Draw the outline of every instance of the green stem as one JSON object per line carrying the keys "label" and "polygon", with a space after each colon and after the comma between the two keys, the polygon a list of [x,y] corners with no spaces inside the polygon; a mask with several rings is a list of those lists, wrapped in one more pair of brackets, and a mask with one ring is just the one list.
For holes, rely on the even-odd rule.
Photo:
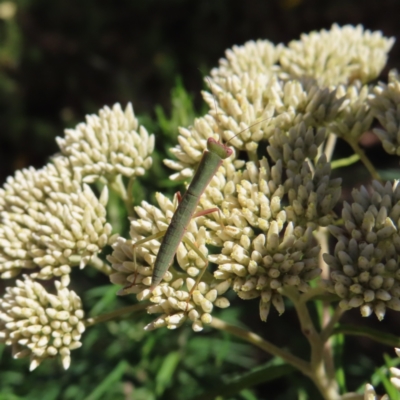
{"label": "green stem", "polygon": [[345,311],[338,306],[337,307],[334,313],[327,324],[326,325],[323,329],[321,333],[321,338],[324,342],[328,340],[332,334],[336,324],[338,322]]}
{"label": "green stem", "polygon": [[316,297],[325,295],[326,294],[326,290],[324,287],[320,286],[316,286],[311,288],[306,292],[302,294],[302,296],[301,300],[305,303],[306,303]]}
{"label": "green stem", "polygon": [[[329,252],[328,235],[328,229],[325,227],[320,227],[315,235],[319,244],[320,244],[321,248],[319,255],[319,265],[322,270],[321,277],[323,279],[329,279],[329,266],[325,262],[323,258],[323,254]],[[331,381],[332,380],[335,379],[335,371],[333,355],[332,342],[329,340],[324,340],[321,332],[321,340],[324,344],[323,353],[324,351],[324,363],[327,375]],[[320,303],[320,307],[316,306],[319,311],[320,326],[323,328],[331,324],[332,321],[331,316],[331,303],[328,301],[323,301]],[[327,151],[327,148],[324,150]]]}
{"label": "green stem", "polygon": [[133,305],[121,308],[113,311],[109,313],[106,313],[96,317],[86,319],[85,323],[86,327],[89,327],[99,323],[102,323],[116,318],[129,313],[137,312],[145,310],[148,306],[150,304],[146,303],[139,303]]}
{"label": "green stem", "polygon": [[346,167],[355,163],[360,160],[360,156],[357,154],[353,154],[353,155],[348,157],[332,161],[331,164],[331,168],[332,170],[338,168]]}
{"label": "green stem", "polygon": [[371,175],[373,179],[380,181],[382,181],[382,180],[379,174],[376,170],[374,166],[369,159],[365,154],[365,152],[361,149],[359,145],[356,141],[349,139],[348,142],[349,144],[357,155],[359,155],[360,158],[364,165],[367,169]]}
{"label": "green stem", "polygon": [[110,186],[119,196],[123,201],[125,203],[125,207],[129,216],[133,216],[134,212],[132,205],[133,205],[132,192],[132,187],[134,180],[134,178],[130,178],[128,185],[128,188],[126,188],[123,182],[122,177],[123,176],[119,175],[110,183]]}
{"label": "green stem", "polygon": [[311,375],[309,375],[325,399],[336,399],[339,397],[338,392],[338,386],[336,381],[330,372],[330,365],[333,365],[332,356],[330,352],[325,350],[325,343],[313,324],[310,314],[302,296],[298,292],[295,288],[289,287],[285,287],[280,290],[280,293],[286,295],[293,303],[296,309],[302,332],[309,342],[311,349]]}
{"label": "green stem", "polygon": [[281,358],[289,364],[302,372],[306,375],[310,376],[311,373],[310,364],[303,360],[293,355],[265,340],[261,337],[254,333],[233,325],[227,323],[217,318],[213,317],[212,321],[210,325],[214,328],[227,332],[248,342],[258,347],[268,353]]}
{"label": "green stem", "polygon": [[127,190],[127,201],[125,202],[129,216],[133,216],[134,215],[133,210],[133,205],[134,201],[133,196],[133,185],[135,180],[132,176],[129,180]]}

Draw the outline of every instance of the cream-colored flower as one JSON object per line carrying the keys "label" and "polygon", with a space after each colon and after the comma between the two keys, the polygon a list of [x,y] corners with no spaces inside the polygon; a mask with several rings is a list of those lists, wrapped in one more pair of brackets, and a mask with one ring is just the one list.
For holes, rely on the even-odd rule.
{"label": "cream-colored flower", "polygon": [[400,271],[398,263],[398,258],[400,254],[400,236],[398,224],[400,216],[400,186],[397,180],[392,186],[389,182],[384,186],[375,180],[370,194],[363,186],[360,190],[353,190],[352,195],[354,200],[352,204],[344,203],[342,214],[344,229],[333,226],[329,228],[331,233],[338,239],[333,255],[324,254],[324,259],[331,269],[330,280],[327,284],[328,290],[342,298],[340,305],[343,309],[360,308],[362,315],[366,317],[374,312],[379,320],[383,320],[387,307],[400,312],[400,285],[399,281]]}
{"label": "cream-colored flower", "polygon": [[60,356],[64,369],[68,369],[71,361],[70,353],[81,346],[80,338],[85,329],[83,320],[84,314],[80,298],[73,292],[62,286],[60,282],[55,281],[56,294],[49,294],[42,285],[25,276],[23,280],[16,280],[16,287],[6,287],[6,293],[0,300],[0,341],[12,347],[13,358],[31,357],[30,370],[34,370],[44,359]]}
{"label": "cream-colored flower", "polygon": [[368,102],[368,97],[370,96],[372,88],[367,85],[362,85],[360,81],[356,81],[349,85],[338,85],[336,93],[338,97],[343,99],[343,106],[333,122],[328,124],[329,130],[338,136],[343,138],[348,141],[357,141],[363,133],[369,130],[372,124],[373,118],[373,113]]}
{"label": "cream-colored flower", "polygon": [[105,187],[99,200],[87,185],[81,187],[80,183],[72,179],[72,173],[68,159],[62,156],[53,158],[53,162],[38,171],[32,168],[16,173],[15,177],[9,177],[0,194],[0,272],[3,279],[11,278],[19,274],[23,268],[33,271],[32,278],[48,279],[54,276],[63,276],[62,283],[68,285],[71,267],[75,265],[82,267],[88,263],[92,257],[99,253],[104,246],[111,241],[111,225],[107,223],[105,206],[109,197]]}
{"label": "cream-colored flower", "polygon": [[[232,287],[242,299],[260,297],[260,317],[266,321],[271,303],[281,314],[284,310],[280,287],[289,286],[303,292],[308,289],[308,282],[320,274],[318,262],[319,247],[314,241],[312,230],[335,222],[334,208],[340,197],[341,179],[331,179],[330,165],[319,149],[330,132],[355,139],[371,126],[372,116],[367,100],[371,89],[361,83],[376,77],[394,40],[384,38],[380,33],[372,33],[361,28],[333,26],[330,31],[304,35],[300,42],[292,42],[287,50],[266,42],[250,43],[228,52],[226,58],[207,80],[212,93],[202,94],[210,107],[209,113],[195,121],[192,128],[180,128],[179,143],[172,151],[177,160],[166,160],[165,164],[177,172],[170,179],[192,179],[210,138],[227,142],[233,150],[232,156],[222,162],[218,170],[210,172],[212,177],[200,198],[197,211],[218,207],[219,211],[194,219],[187,228],[187,237],[207,256],[207,244],[214,246],[214,254],[207,258],[219,266],[213,276],[207,271],[196,289],[193,281],[205,263],[191,248],[182,243],[178,248],[177,260],[182,271],[177,272],[172,268],[167,272],[161,285],[150,294],[152,270],[161,239],[155,239],[136,249],[137,265],[133,262],[132,245],[143,238],[166,230],[177,206],[158,194],[159,209],[144,202],[136,210],[139,217],[131,222],[131,240],[119,239],[109,259],[116,271],[111,280],[124,286],[120,294],[136,293],[139,299],[151,299],[155,304],[150,311],[162,314],[149,328],[164,326],[174,328],[180,325],[193,306],[200,314],[197,289],[204,296],[221,281],[227,288]],[[369,67],[370,57],[375,57],[378,63]],[[337,270],[331,279],[340,279]],[[320,74],[322,66],[331,70]],[[378,303],[376,313],[382,311]],[[376,296],[385,296],[381,290]],[[276,66],[279,60],[283,68]]]}
{"label": "cream-colored flower", "polygon": [[209,137],[226,141],[238,151],[245,151],[251,159],[255,158],[260,145],[272,140],[272,136],[281,137],[283,142],[290,140],[290,129],[318,128],[318,135],[321,136],[320,129],[331,121],[335,119],[342,106],[344,98],[338,98],[336,92],[328,89],[320,89],[312,80],[284,82],[275,77],[269,81],[261,74],[252,80],[248,75],[227,77],[224,87],[216,85],[213,81],[209,81],[213,95],[206,92],[202,94],[211,109],[206,116],[197,119],[192,128],[180,128],[178,137],[179,145],[170,150],[179,161],[171,160],[163,161],[167,166],[179,172],[170,177],[175,180],[191,178],[206,148],[206,142]]}
{"label": "cream-colored flower", "polygon": [[324,86],[347,84],[357,80],[365,83],[377,78],[385,65],[387,60],[387,55],[394,43],[394,38],[385,38],[380,31],[373,32],[366,30],[360,25],[356,26],[347,25],[342,27],[334,24],[329,31],[323,30],[302,35],[300,40],[296,40],[289,43],[288,47],[283,49],[279,60],[283,71],[285,71],[291,79],[309,76],[315,79]]}
{"label": "cream-colored flower", "polygon": [[211,75],[216,82],[220,82],[225,78],[234,75],[241,75],[245,73],[252,77],[262,74],[269,75],[276,74],[281,69],[277,63],[283,48],[283,44],[275,45],[271,42],[267,40],[258,40],[256,41],[249,41],[240,46],[234,46],[225,52],[225,58],[220,59],[218,68],[214,68],[211,72]]}
{"label": "cream-colored flower", "polygon": [[78,124],[75,129],[66,129],[64,138],[57,137],[57,142],[63,154],[70,159],[75,172],[87,182],[92,182],[101,176],[112,181],[118,174],[128,177],[141,176],[152,166],[152,160],[151,155],[154,149],[154,135],[149,135],[145,128],[139,125],[138,121],[134,114],[132,104],[128,104],[124,111],[117,102],[111,109],[107,106],[100,110],[98,115],[88,115],[85,123]]}
{"label": "cream-colored flower", "polygon": [[[320,275],[317,259],[319,248],[313,241],[312,228],[307,229],[288,220],[287,208],[284,204],[287,194],[282,178],[282,166],[280,162],[270,169],[266,159],[262,159],[259,169],[254,163],[248,162],[245,170],[237,173],[235,181],[240,180],[236,185],[236,190],[231,192],[227,190],[231,185],[225,185],[225,200],[220,204],[224,214],[223,229],[215,223],[208,224],[211,244],[222,247],[221,252],[208,258],[219,266],[214,275],[216,279],[232,280],[234,289],[242,299],[260,298],[260,318],[265,321],[268,314],[271,302],[280,314],[284,311],[282,298],[277,290],[285,285],[294,286],[303,292],[308,289],[307,282]],[[206,201],[213,189],[212,185],[203,197],[202,204]],[[307,210],[302,210],[303,219]]]}

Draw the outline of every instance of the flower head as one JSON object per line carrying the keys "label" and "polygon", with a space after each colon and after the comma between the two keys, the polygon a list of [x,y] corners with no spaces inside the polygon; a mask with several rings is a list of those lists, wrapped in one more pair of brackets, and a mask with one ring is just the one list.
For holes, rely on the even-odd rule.
{"label": "flower head", "polygon": [[358,80],[348,85],[339,85],[336,90],[337,96],[343,100],[343,104],[336,118],[328,125],[330,131],[339,137],[341,137],[348,141],[358,141],[361,135],[370,129],[373,121],[373,112],[368,101],[372,88],[368,85],[363,85]]}
{"label": "flower head", "polygon": [[259,40],[255,41],[249,41],[241,46],[234,46],[225,52],[225,58],[219,59],[219,67],[212,70],[211,74],[214,80],[219,82],[225,78],[235,75],[241,75],[246,73],[253,77],[262,74],[268,75],[277,73],[280,69],[278,63],[280,55],[284,47],[283,45],[275,45],[271,42],[267,40]]}
{"label": "flower head", "polygon": [[111,180],[116,176],[120,174],[127,177],[140,176],[144,174],[145,170],[150,168],[152,164],[151,154],[154,148],[154,136],[149,134],[143,126],[139,126],[138,121],[134,114],[132,104],[128,104],[124,111],[117,102],[111,109],[107,106],[100,110],[98,115],[90,115],[86,117],[86,123],[81,123],[74,129],[66,129],[64,138],[57,138],[58,144],[63,154],[69,158],[75,173],[83,177],[85,182],[92,182],[101,176]]}
{"label": "flower head", "polygon": [[400,81],[397,71],[393,70],[389,73],[389,84],[380,83],[374,87],[374,93],[370,101],[372,111],[381,124],[384,129],[374,129],[374,133],[379,137],[382,142],[383,147],[387,153],[392,154],[400,155]]}
{"label": "flower head", "polygon": [[360,25],[356,26],[347,25],[342,27],[334,24],[329,31],[325,30],[302,35],[300,40],[290,42],[287,48],[283,49],[279,60],[283,71],[287,73],[290,78],[309,76],[317,80],[321,85],[326,86],[350,83],[355,80],[359,80],[364,83],[372,80],[378,77],[386,63],[388,52],[394,44],[394,38],[385,38],[380,31],[373,32],[366,30]]}
{"label": "flower head", "polygon": [[[204,256],[208,255],[207,245],[214,245],[213,254],[207,258],[218,266],[212,275],[208,270],[195,287],[194,281],[204,266],[204,261],[191,246],[181,242],[176,255],[179,270],[169,269],[160,285],[150,292],[151,279],[154,263],[161,241],[159,233],[166,230],[177,206],[161,195],[157,196],[158,208],[143,202],[136,210],[139,217],[131,221],[130,240],[119,238],[109,259],[116,272],[111,277],[112,282],[123,285],[120,294],[136,293],[139,300],[148,299],[154,303],[148,311],[161,314],[148,328],[163,326],[176,329],[188,315],[194,318],[193,329],[200,330],[197,321],[210,321],[212,308],[208,305],[203,308],[200,294],[213,304],[230,305],[223,295],[220,301],[218,297],[231,287],[243,299],[260,298],[260,316],[265,322],[272,304],[280,314],[284,311],[281,288],[288,286],[302,292],[309,290],[308,282],[321,274],[318,257],[320,249],[313,236],[313,230],[333,224],[337,219],[333,210],[341,196],[341,179],[331,179],[331,168],[322,148],[329,134],[334,133],[348,140],[356,140],[372,124],[372,110],[367,101],[372,89],[364,83],[380,74],[393,40],[376,33],[348,26],[341,29],[334,24],[331,30],[306,35],[286,48],[262,41],[248,43],[230,50],[207,80],[212,93],[202,93],[211,110],[204,116],[197,119],[192,127],[179,129],[178,145],[171,150],[177,160],[165,160],[165,164],[177,172],[170,179],[192,179],[206,148],[208,137],[227,142],[233,151],[231,157],[222,161],[218,170],[210,172],[210,179],[199,199],[197,211],[218,207],[220,211],[205,215],[190,221],[185,235]],[[346,304],[345,284],[356,283],[341,275],[353,273],[346,263],[343,273],[336,259],[351,245],[350,255],[365,255],[362,242],[358,253],[354,252],[354,241],[362,237],[351,230],[352,240],[342,240],[346,235],[333,226],[330,230],[340,238],[335,256],[326,255],[327,262],[334,268],[332,279],[343,286],[331,284],[329,291],[338,289],[343,299],[341,305],[346,308],[353,306],[359,297]],[[374,295],[380,301],[370,300],[371,291],[366,291],[365,314],[371,306],[381,317],[382,301],[390,287],[396,292],[396,284],[389,279]],[[152,234],[156,236],[140,247],[133,244]],[[349,291],[365,290],[355,284]],[[386,299],[392,308],[397,307],[394,300]],[[377,63],[371,67],[370,57],[376,58]],[[370,285],[380,285],[377,278]],[[391,229],[385,226],[382,235]],[[345,218],[348,227],[351,219]]]}
{"label": "flower head", "polygon": [[49,294],[42,285],[25,276],[23,280],[16,280],[16,286],[6,288],[6,293],[0,300],[0,341],[12,347],[13,357],[18,358],[29,356],[31,360],[30,370],[35,369],[44,359],[60,355],[64,369],[68,369],[71,361],[70,354],[71,350],[78,349],[81,345],[80,338],[85,329],[83,319],[84,315],[80,298],[75,293],[62,286],[60,282],[55,282],[57,294]]}
{"label": "flower head", "polygon": [[62,156],[53,158],[53,162],[38,171],[32,168],[16,173],[15,177],[10,177],[0,192],[0,272],[3,279],[14,277],[24,269],[34,270],[32,277],[43,279],[48,279],[54,276],[62,276],[65,286],[69,281],[69,274],[73,265],[83,266],[111,240],[111,225],[107,223],[105,206],[108,196],[106,188],[98,199],[86,184],[82,188],[80,183],[72,178],[72,172],[68,159]]}
{"label": "flower head", "polygon": [[[300,130],[315,129],[319,144],[305,143],[316,149],[324,138],[325,131],[323,125],[335,119],[343,104],[344,98],[338,98],[335,90],[321,89],[312,80],[284,82],[276,77],[270,80],[261,74],[252,80],[248,75],[234,76],[226,79],[225,85],[218,85],[209,80],[213,94],[203,93],[204,98],[210,107],[209,113],[205,116],[197,119],[192,128],[180,128],[178,137],[179,145],[170,150],[178,160],[164,160],[167,167],[180,171],[170,177],[175,180],[191,178],[206,148],[206,142],[209,137],[226,141],[238,151],[246,151],[252,158],[257,157],[257,152],[262,144],[266,145],[275,137],[284,144],[293,133],[289,133],[289,129]],[[295,147],[299,144],[292,141],[291,146]],[[236,154],[233,158],[240,158]]]}
{"label": "flower head", "polygon": [[400,312],[400,285],[399,281],[400,273],[398,258],[400,254],[400,237],[398,223],[400,216],[400,186],[397,180],[392,186],[389,182],[384,186],[375,180],[370,194],[363,186],[360,190],[353,190],[352,196],[354,201],[352,204],[344,203],[342,214],[344,222],[344,230],[330,225],[330,231],[338,240],[333,255],[324,254],[324,259],[331,269],[330,280],[327,284],[330,291],[337,294],[341,299],[340,306],[345,309],[360,308],[362,316],[368,316],[374,311],[379,320],[383,319],[387,307]]}

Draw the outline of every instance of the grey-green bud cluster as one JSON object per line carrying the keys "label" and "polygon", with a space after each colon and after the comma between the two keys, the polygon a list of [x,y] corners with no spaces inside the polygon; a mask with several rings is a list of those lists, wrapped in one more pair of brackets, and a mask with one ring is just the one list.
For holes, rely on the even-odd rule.
{"label": "grey-green bud cluster", "polygon": [[329,131],[346,140],[354,141],[358,141],[361,135],[369,130],[373,121],[373,113],[368,100],[371,94],[372,87],[368,85],[362,85],[360,81],[356,81],[349,85],[339,85],[335,93],[343,100],[343,105],[336,118],[332,122],[328,124]]}
{"label": "grey-green bud cluster", "polygon": [[333,255],[324,254],[324,259],[331,269],[330,281],[326,282],[327,288],[341,298],[340,306],[345,309],[360,308],[362,315],[369,316],[373,311],[379,319],[383,319],[387,307],[400,312],[400,271],[398,263],[400,252],[400,236],[399,232],[400,206],[400,186],[397,180],[392,186],[389,182],[384,186],[374,180],[371,194],[363,187],[359,190],[353,190],[352,195],[354,202],[350,204],[345,203],[342,213],[344,224],[344,229],[331,226],[330,231],[338,240]]}
{"label": "grey-green bud cluster", "polygon": [[384,129],[374,129],[375,134],[379,137],[386,152],[390,154],[400,155],[400,81],[397,71],[394,70],[389,73],[389,84],[380,83],[375,87],[370,102],[373,114],[377,118]]}

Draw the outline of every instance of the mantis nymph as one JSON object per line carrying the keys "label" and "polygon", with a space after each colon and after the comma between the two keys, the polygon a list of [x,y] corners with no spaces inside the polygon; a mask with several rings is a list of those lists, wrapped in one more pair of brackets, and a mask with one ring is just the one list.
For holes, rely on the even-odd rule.
{"label": "mantis nymph", "polygon": [[[177,251],[179,245],[182,241],[198,254],[205,264],[194,285],[189,294],[189,298],[199,283],[209,263],[207,258],[196,246],[196,245],[184,237],[190,219],[221,211],[217,208],[212,208],[194,213],[199,202],[201,196],[225,159],[229,158],[233,154],[233,150],[227,146],[211,137],[207,139],[207,148],[204,152],[196,172],[187,190],[181,199],[168,227],[165,231],[159,232],[146,238],[139,240],[133,245],[134,261],[136,266],[136,259],[135,248],[151,240],[164,237],[155,260],[150,289],[151,292],[161,281],[170,266]],[[264,121],[265,119],[255,123],[247,128],[248,129],[257,124]],[[244,131],[244,130],[231,138],[232,139]]]}
{"label": "mantis nymph", "polygon": [[136,264],[135,247],[153,239],[164,237],[157,255],[154,265],[150,290],[153,290],[161,281],[173,260],[178,247],[182,240],[197,253],[206,264],[197,279],[196,284],[192,289],[191,294],[196,287],[208,265],[208,260],[193,243],[183,237],[187,227],[191,219],[219,211],[218,207],[194,213],[199,202],[201,196],[211,180],[218,170],[224,160],[232,155],[233,151],[227,146],[218,142],[213,138],[207,139],[207,150],[205,150],[197,170],[187,190],[183,196],[172,218],[169,226],[166,230],[136,242],[133,246],[135,264]]}

